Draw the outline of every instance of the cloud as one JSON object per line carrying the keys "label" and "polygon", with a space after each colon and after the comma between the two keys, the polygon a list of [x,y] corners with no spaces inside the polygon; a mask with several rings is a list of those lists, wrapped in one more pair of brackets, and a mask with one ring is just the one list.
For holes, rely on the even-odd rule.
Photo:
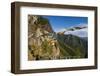
{"label": "cloud", "polygon": [[[85,28],[73,31],[66,31],[65,34],[70,34],[75,35],[81,37],[87,37],[88,35],[88,26],[87,24],[80,23],[80,24],[69,27],[70,28],[77,27],[77,26],[81,27],[85,27],[83,26],[87,27],[87,28]],[[61,32],[66,30],[66,28],[57,28],[53,31],[57,32]]]}
{"label": "cloud", "polygon": [[87,37],[88,35],[88,26],[89,25],[81,23],[77,25],[75,25],[72,27],[70,28],[77,27],[87,27],[87,28],[85,28],[77,30],[72,31],[68,31],[64,34],[70,34],[75,35],[81,37]]}
{"label": "cloud", "polygon": [[71,34],[81,37],[87,37],[88,35],[88,29],[86,28],[84,29],[82,29],[73,31],[69,31],[64,34]]}
{"label": "cloud", "polygon": [[88,29],[88,25],[86,24],[81,23],[75,26],[85,27],[83,26],[87,27],[87,28],[82,29],[73,31],[69,31],[64,34],[71,34],[81,37],[88,37]]}

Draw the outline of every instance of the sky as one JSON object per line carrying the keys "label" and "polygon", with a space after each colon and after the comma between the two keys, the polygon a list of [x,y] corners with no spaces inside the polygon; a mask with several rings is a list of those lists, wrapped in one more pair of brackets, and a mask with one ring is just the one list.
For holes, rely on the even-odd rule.
{"label": "sky", "polygon": [[[52,27],[55,32],[59,32],[64,31],[65,28],[69,28],[77,26],[87,26],[88,24],[88,18],[86,17],[80,17],[66,16],[43,16],[43,17],[48,19]],[[87,28],[84,29],[73,31],[66,32],[65,34],[71,34],[76,35],[80,37],[87,37]]]}

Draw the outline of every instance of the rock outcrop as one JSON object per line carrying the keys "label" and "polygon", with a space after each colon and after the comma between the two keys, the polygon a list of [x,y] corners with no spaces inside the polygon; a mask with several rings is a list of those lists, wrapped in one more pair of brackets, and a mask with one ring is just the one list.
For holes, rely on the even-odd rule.
{"label": "rock outcrop", "polygon": [[28,27],[28,44],[29,52],[28,59],[31,60],[38,60],[53,59],[58,59],[60,55],[60,50],[58,45],[58,41],[54,38],[53,39],[53,35],[54,31],[52,29],[50,24],[48,20],[39,16],[35,16],[29,15],[28,18],[29,22]]}

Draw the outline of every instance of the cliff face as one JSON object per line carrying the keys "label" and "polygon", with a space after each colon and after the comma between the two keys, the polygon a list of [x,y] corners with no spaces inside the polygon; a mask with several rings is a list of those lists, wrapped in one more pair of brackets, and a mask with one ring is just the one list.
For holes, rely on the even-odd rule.
{"label": "cliff face", "polygon": [[41,16],[28,15],[28,60],[46,60],[61,59],[72,59],[83,58],[87,58],[87,40],[81,38],[73,35],[66,35],[61,33],[59,34],[55,33],[52,28],[50,24],[48,19],[44,18]]}
{"label": "cliff face", "polygon": [[48,20],[47,19],[40,16],[38,16],[28,15],[28,34],[32,33],[36,33],[34,32],[39,28],[41,28],[41,30],[45,30],[49,32],[53,32],[52,28]]}
{"label": "cliff face", "polygon": [[60,55],[60,50],[58,45],[58,41],[57,40],[53,38],[54,31],[52,29],[50,24],[48,20],[40,16],[36,16],[30,15],[28,17],[28,24],[29,22],[28,27],[28,49],[29,47],[28,51],[29,49],[28,53],[29,51],[28,59],[31,60],[37,60],[52,59],[56,59],[60,56],[59,53]]}

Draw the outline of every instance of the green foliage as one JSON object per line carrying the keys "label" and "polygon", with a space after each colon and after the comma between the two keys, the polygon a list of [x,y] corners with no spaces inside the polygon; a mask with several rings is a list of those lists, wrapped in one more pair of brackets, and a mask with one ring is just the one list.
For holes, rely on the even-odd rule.
{"label": "green foliage", "polygon": [[49,44],[46,39],[45,41],[43,41],[41,46],[42,48],[42,50],[44,54],[47,53],[51,54],[52,52],[52,46],[50,45]]}
{"label": "green foliage", "polygon": [[44,18],[40,16],[38,20],[38,24],[44,25],[49,23],[48,19]]}
{"label": "green foliage", "polygon": [[[70,55],[71,59],[73,58],[77,59],[75,58],[85,58],[86,56],[85,55],[87,54],[86,50],[87,52],[86,47],[87,49],[86,43],[87,45],[86,41],[85,41],[82,39],[76,36],[70,35],[58,35],[58,39],[60,46],[61,51],[64,56],[69,57]],[[62,50],[62,48],[63,48],[63,49]]]}
{"label": "green foliage", "polygon": [[64,42],[59,41],[61,53],[62,53],[64,57],[75,56],[75,52],[71,47],[66,44],[62,43]]}

